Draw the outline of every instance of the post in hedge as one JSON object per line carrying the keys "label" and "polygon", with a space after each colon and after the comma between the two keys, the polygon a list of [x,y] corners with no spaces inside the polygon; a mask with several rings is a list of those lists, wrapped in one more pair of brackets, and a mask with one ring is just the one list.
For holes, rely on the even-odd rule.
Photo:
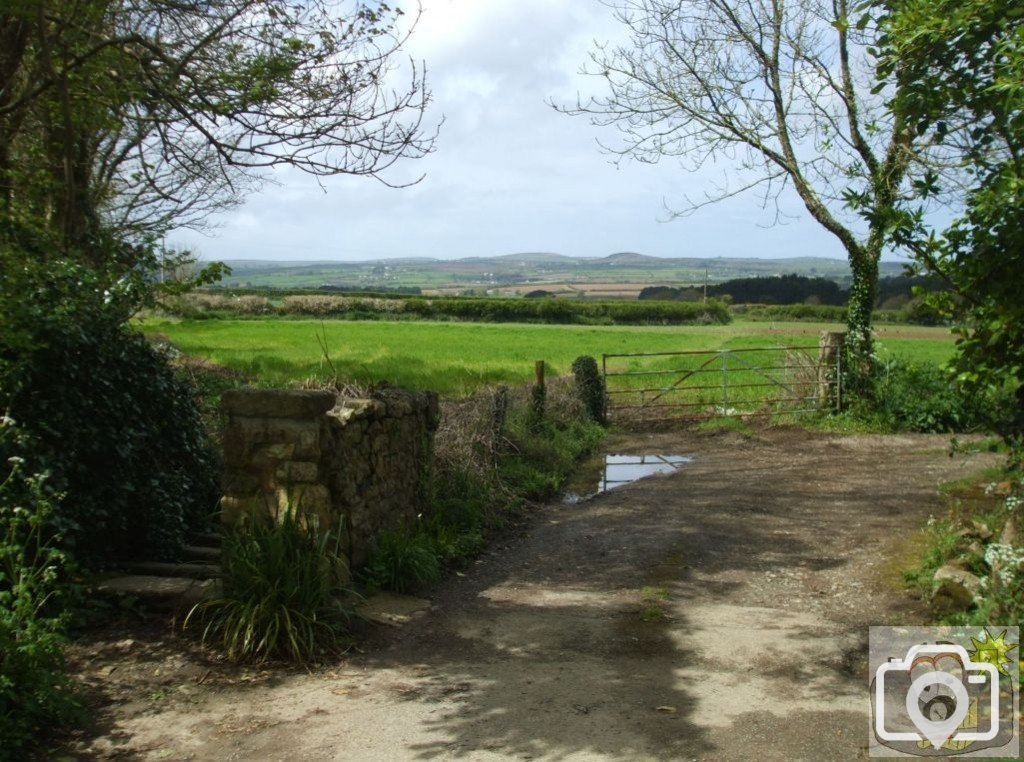
{"label": "post in hedge", "polygon": [[818,399],[819,407],[823,409],[833,405],[838,410],[841,406],[841,393],[842,375],[840,365],[847,332],[822,331],[819,340],[818,383]]}
{"label": "post in hedge", "polygon": [[531,399],[531,407],[535,418],[539,419],[544,418],[546,397],[545,376],[545,360],[535,360],[535,384],[532,390]]}
{"label": "post in hedge", "polygon": [[573,362],[572,367],[577,393],[584,405],[590,417],[595,421],[602,424],[606,422],[607,414],[607,400],[604,380],[598,368],[596,360],[589,356],[580,356]]}

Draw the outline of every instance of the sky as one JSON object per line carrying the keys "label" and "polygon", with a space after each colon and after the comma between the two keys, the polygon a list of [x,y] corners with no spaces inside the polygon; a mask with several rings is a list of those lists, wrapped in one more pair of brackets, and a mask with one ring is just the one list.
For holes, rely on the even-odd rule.
{"label": "sky", "polygon": [[726,171],[720,166],[689,174],[670,158],[652,166],[628,160],[616,166],[596,141],[615,143],[615,129],[594,127],[584,118],[559,114],[549,102],[569,104],[602,84],[578,73],[593,45],[622,35],[610,9],[597,0],[423,0],[423,13],[406,50],[412,58],[425,62],[433,100],[426,120],[435,123],[444,117],[435,152],[423,159],[397,164],[385,176],[392,183],[409,182],[424,173],[424,179],[412,187],[396,190],[368,177],[340,176],[319,180],[293,170],[282,170],[245,204],[213,219],[212,235],[180,230],[167,243],[190,249],[204,259],[357,260],[418,256],[450,258],[536,252],[598,257],[625,250],[666,257],[846,257],[840,243],[807,217],[795,195],[783,198],[784,223],[773,225],[774,211],[763,210],[755,194],[706,207],[687,217],[671,219],[665,206],[680,208],[684,197],[697,198]]}

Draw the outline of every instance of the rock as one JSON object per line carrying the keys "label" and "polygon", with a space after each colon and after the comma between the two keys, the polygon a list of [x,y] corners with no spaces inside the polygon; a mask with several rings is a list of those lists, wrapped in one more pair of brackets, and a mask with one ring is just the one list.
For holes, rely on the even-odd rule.
{"label": "rock", "polygon": [[993,536],[993,532],[983,523],[977,520],[973,520],[970,525],[961,529],[956,533],[958,537],[967,538],[977,538],[983,541],[989,540]]}
{"label": "rock", "polygon": [[375,623],[401,627],[415,617],[421,614],[430,607],[430,600],[387,592],[380,592],[371,596],[356,608],[357,612],[362,618]]}
{"label": "rock", "polygon": [[1000,543],[1004,545],[1015,546],[1018,541],[1018,530],[1016,516],[1010,516],[1004,526],[1000,538]]}
{"label": "rock", "polygon": [[126,575],[105,580],[98,585],[98,589],[105,592],[130,595],[158,608],[171,609],[194,605],[202,600],[207,594],[215,594],[218,582],[210,579],[202,580],[183,578],[172,578],[149,575]]}
{"label": "rock", "polygon": [[947,560],[946,567],[954,569],[967,571],[969,568],[969,559],[962,557],[958,557]]}
{"label": "rock", "polygon": [[945,565],[937,570],[933,578],[935,586],[931,601],[933,610],[939,614],[945,614],[968,610],[974,603],[981,592],[981,580],[975,575],[968,571],[949,565]]}
{"label": "rock", "polygon": [[316,463],[300,461],[285,461],[279,465],[276,471],[275,476],[279,483],[308,482],[316,482],[319,475],[319,469]]}
{"label": "rock", "polygon": [[983,541],[990,539],[993,535],[993,533],[989,527],[983,523],[977,520],[972,520],[972,527],[974,531],[974,535]]}
{"label": "rock", "polygon": [[367,417],[383,415],[386,406],[380,401],[371,399],[342,399],[331,411],[330,415],[343,424],[347,424],[352,420]]}

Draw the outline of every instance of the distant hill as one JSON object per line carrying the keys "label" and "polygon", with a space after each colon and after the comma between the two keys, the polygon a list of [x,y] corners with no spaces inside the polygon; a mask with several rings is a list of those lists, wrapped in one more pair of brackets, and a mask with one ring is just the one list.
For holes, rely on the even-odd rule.
{"label": "distant hill", "polygon": [[[307,288],[344,287],[371,290],[375,288],[415,287],[443,292],[463,291],[521,293],[543,285],[562,295],[587,293],[586,285],[604,285],[607,293],[618,283],[624,294],[651,285],[680,286],[720,282],[738,278],[795,275],[826,278],[846,286],[850,278],[849,265],[843,260],[809,257],[778,259],[739,258],[656,257],[634,252],[618,252],[602,257],[571,257],[555,253],[524,252],[503,255],[446,260],[424,257],[349,262],[319,261],[227,260],[233,274],[224,279],[223,285],[231,287]],[[900,275],[904,269],[900,263],[882,262],[881,276]]]}

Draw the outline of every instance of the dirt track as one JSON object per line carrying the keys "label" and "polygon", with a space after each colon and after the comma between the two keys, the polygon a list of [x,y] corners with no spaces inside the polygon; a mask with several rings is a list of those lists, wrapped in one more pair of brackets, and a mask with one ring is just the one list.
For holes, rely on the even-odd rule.
{"label": "dirt track", "polygon": [[[400,630],[376,629],[360,654],[313,674],[254,673],[240,682],[207,673],[186,654],[133,655],[134,644],[123,645],[124,673],[140,667],[171,670],[160,700],[116,700],[106,709],[104,734],[79,746],[91,756],[157,759],[380,759],[604,759],[849,760],[867,756],[866,638],[868,624],[916,624],[924,616],[919,604],[898,590],[892,555],[906,552],[905,539],[941,508],[935,487],[992,463],[991,456],[948,457],[944,436],[841,437],[772,428],[754,436],[674,434],[633,437],[612,443],[618,451],[691,454],[697,459],[671,476],[654,477],[575,506],[553,505],[542,510],[527,530],[439,588],[428,613]],[[109,655],[100,643],[94,668]]]}

